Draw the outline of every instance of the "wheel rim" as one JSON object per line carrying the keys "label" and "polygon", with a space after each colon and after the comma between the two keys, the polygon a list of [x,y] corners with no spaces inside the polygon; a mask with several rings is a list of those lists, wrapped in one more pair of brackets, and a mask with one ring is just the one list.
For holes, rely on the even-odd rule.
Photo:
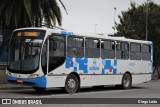
{"label": "wheel rim", "polygon": [[73,79],[69,79],[68,82],[68,88],[73,89],[71,90],[75,89],[76,85],[76,81]]}
{"label": "wheel rim", "polygon": [[124,83],[125,87],[128,87],[130,83],[129,78],[130,77],[126,76],[124,78]]}

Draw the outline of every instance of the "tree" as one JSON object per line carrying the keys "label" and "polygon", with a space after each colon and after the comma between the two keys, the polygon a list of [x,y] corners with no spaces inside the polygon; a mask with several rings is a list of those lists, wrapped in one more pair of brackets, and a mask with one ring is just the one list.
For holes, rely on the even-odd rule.
{"label": "tree", "polygon": [[126,11],[122,11],[122,15],[121,16],[119,15],[120,22],[119,24],[117,23],[116,25],[117,33],[116,35],[126,36],[124,37],[128,38],[144,40],[146,39],[146,12],[148,7],[148,40],[153,42],[154,54],[154,66],[157,67],[160,63],[159,64],[156,62],[160,62],[160,5],[156,4],[153,2],[149,2],[148,5],[146,3],[138,6],[137,7],[135,3],[131,3],[131,7]]}
{"label": "tree", "polygon": [[[41,25],[42,23],[42,21],[44,18],[49,25],[50,26],[54,26],[57,21],[59,25],[61,25],[62,19],[61,11],[58,5],[56,0],[0,0],[0,25],[1,25],[3,29],[8,29],[12,30],[17,28],[26,27],[36,26],[36,27]],[[65,7],[61,0],[59,0],[59,1],[65,10],[67,9]]]}
{"label": "tree", "polygon": [[[60,26],[62,23],[62,18],[61,11],[58,4],[57,5],[57,0],[0,0],[0,25],[2,30],[10,30],[12,31],[17,28],[28,27],[37,27],[42,25],[42,20],[45,20],[50,28],[51,25],[52,26],[54,26],[57,21]],[[6,47],[7,43],[8,45],[10,34],[7,38],[6,36],[7,36],[5,31],[2,32],[3,37],[3,41],[0,47],[0,58],[4,51],[3,51]],[[67,13],[66,9],[64,5],[61,0],[59,0],[60,3]]]}
{"label": "tree", "polygon": [[[117,31],[117,35],[122,35],[128,38],[139,39],[145,40],[146,36],[146,18],[147,4],[143,4],[136,7],[136,5],[135,3],[131,3],[131,8],[128,9],[128,11],[122,11],[122,16],[119,16],[120,22],[116,27]],[[148,7],[148,40],[150,40],[154,42],[160,42],[156,39],[160,37],[160,36],[157,35],[160,35],[160,21],[159,19],[160,15],[159,10],[160,12],[160,6],[156,4],[153,2],[149,2]],[[155,40],[157,41],[154,41]]]}

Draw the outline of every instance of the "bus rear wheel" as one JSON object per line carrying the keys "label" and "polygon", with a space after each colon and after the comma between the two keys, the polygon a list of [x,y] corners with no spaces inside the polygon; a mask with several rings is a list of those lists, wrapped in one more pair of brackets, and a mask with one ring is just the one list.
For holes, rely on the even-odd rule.
{"label": "bus rear wheel", "polygon": [[78,79],[74,74],[70,74],[67,78],[65,84],[65,88],[66,92],[72,94],[70,93],[74,93],[78,91],[79,89],[79,83]]}
{"label": "bus rear wheel", "polygon": [[38,92],[44,92],[46,88],[34,87],[33,88],[34,90]]}
{"label": "bus rear wheel", "polygon": [[115,85],[116,88],[121,89],[127,89],[131,88],[132,82],[132,81],[131,77],[129,73],[125,73],[123,76],[121,85]]}
{"label": "bus rear wheel", "polygon": [[131,88],[132,82],[132,81],[131,77],[129,73],[125,73],[123,76],[122,81],[122,87],[123,89],[127,89]]}

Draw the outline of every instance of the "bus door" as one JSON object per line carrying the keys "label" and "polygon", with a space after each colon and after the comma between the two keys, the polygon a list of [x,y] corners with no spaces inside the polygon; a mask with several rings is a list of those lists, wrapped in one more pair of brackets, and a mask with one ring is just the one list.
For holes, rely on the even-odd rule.
{"label": "bus door", "polygon": [[45,42],[43,46],[42,57],[42,68],[45,76],[46,74],[51,76],[53,73],[54,75],[53,70],[56,69],[59,65],[59,63],[61,59],[60,59],[59,55],[60,53],[58,48],[59,44],[53,37],[48,37]]}
{"label": "bus door", "polygon": [[[63,65],[65,61],[65,38],[61,36],[51,35],[48,39],[48,50],[47,61],[48,59],[47,63],[48,61],[47,75],[48,81],[51,81],[55,83],[54,86],[55,87],[62,87],[63,79],[61,75],[63,74],[61,73],[65,71],[65,67],[63,67]],[[53,84],[48,84],[49,87],[53,87]]]}

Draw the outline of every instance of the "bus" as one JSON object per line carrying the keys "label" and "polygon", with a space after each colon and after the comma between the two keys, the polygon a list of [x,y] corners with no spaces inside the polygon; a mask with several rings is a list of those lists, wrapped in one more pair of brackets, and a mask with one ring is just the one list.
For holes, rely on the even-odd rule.
{"label": "bus", "polygon": [[10,42],[8,47],[9,51],[8,60],[8,66],[6,72],[6,78],[9,83],[26,85],[32,87],[37,91],[41,92],[48,88],[60,87],[64,89],[69,93],[74,93],[78,91],[81,87],[91,86],[96,87],[100,86],[113,85],[126,89],[131,88],[133,84],[145,82],[151,80],[152,73],[153,53],[153,47],[152,42],[139,40],[129,39],[122,37],[116,37],[106,36],[95,34],[90,34],[76,33],[61,29],[39,28],[22,28],[14,30],[14,31],[11,37]]}

